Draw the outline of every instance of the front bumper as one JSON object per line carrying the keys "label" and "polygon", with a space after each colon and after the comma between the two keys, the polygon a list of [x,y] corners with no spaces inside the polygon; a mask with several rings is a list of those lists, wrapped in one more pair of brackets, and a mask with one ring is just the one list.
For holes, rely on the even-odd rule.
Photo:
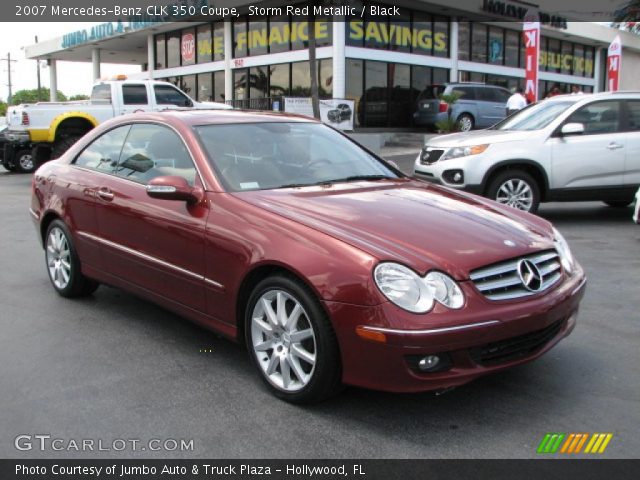
{"label": "front bumper", "polygon": [[[462,310],[452,311],[439,306],[426,315],[411,314],[390,303],[368,307],[325,302],[337,334],[341,350],[344,383],[379,390],[398,392],[414,392],[445,389],[465,384],[481,376],[533,360],[546,352],[572,331],[576,323],[579,304],[585,292],[586,278],[579,266],[573,276],[564,278],[559,285],[535,297],[509,301],[490,301],[478,293],[470,282],[461,282],[468,303]],[[433,354],[443,354],[450,359],[450,368],[445,371],[430,373],[419,372],[415,366],[415,358]],[[504,356],[486,362],[481,352],[520,343],[529,342],[527,351],[506,351]],[[383,332],[386,338],[385,343],[364,339],[356,334],[357,327]],[[530,343],[538,337],[539,343]]]}

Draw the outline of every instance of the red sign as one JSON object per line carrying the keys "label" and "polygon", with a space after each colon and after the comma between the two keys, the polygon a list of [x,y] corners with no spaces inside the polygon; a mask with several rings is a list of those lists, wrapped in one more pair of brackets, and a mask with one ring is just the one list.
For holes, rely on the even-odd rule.
{"label": "red sign", "polygon": [[621,63],[622,51],[620,37],[617,35],[610,45],[608,49],[607,72],[607,85],[609,91],[617,91],[619,88],[619,82]]}
{"label": "red sign", "polygon": [[195,51],[196,45],[194,35],[190,33],[182,35],[181,53],[184,61],[190,61],[194,60],[195,56]]}
{"label": "red sign", "polygon": [[527,11],[524,18],[523,29],[523,33],[525,48],[525,96],[530,103],[537,101],[538,97],[538,66],[540,39],[540,25],[537,12]]}

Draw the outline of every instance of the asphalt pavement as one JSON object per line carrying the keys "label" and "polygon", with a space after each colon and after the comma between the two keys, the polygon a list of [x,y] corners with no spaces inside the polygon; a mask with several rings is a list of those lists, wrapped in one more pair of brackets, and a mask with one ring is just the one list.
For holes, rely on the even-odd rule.
{"label": "asphalt pavement", "polygon": [[[0,246],[0,458],[304,458],[533,458],[539,442],[547,432],[613,432],[613,438],[603,458],[635,458],[640,451],[640,310],[640,227],[630,223],[631,209],[613,209],[596,202],[543,205],[539,214],[555,223],[567,238],[590,279],[577,326],[572,335],[535,362],[484,378],[440,396],[431,393],[398,395],[348,387],[341,395],[317,406],[301,407],[279,401],[267,392],[249,362],[246,352],[240,347],[147,302],[117,289],[102,287],[89,299],[71,300],[60,298],[49,285],[42,252],[28,214],[30,176],[5,173],[0,167]],[[193,451],[76,451],[68,446],[87,438],[111,447],[114,439],[193,439]],[[16,436],[42,434],[61,439],[62,451],[40,451],[35,440],[30,450],[17,450],[14,445]],[[414,154],[392,158],[407,168]]]}

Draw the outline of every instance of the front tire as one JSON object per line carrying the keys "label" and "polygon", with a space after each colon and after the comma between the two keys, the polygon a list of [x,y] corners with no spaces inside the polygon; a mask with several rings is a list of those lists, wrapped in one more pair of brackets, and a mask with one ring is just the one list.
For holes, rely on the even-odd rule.
{"label": "front tire", "polygon": [[35,169],[35,163],[33,160],[32,153],[30,149],[21,149],[16,152],[14,158],[15,169],[21,173],[32,173]]}
{"label": "front tire", "polygon": [[463,132],[467,132],[473,130],[475,125],[475,121],[473,117],[469,114],[463,112],[458,118],[456,122],[458,131]]}
{"label": "front tire", "polygon": [[99,283],[84,276],[81,271],[80,262],[70,233],[66,225],[60,220],[53,220],[49,226],[45,238],[45,258],[50,280],[57,293],[64,297],[76,297],[90,295],[98,288]]}
{"label": "front tire", "polygon": [[247,346],[252,360],[268,388],[278,397],[286,401],[298,404],[319,402],[335,394],[341,387],[341,370],[339,349],[333,329],[318,299],[304,284],[291,276],[278,274],[264,279],[255,287],[248,301],[245,313],[245,334]]}
{"label": "front tire", "polygon": [[491,199],[500,203],[531,213],[535,213],[539,207],[540,199],[540,189],[535,179],[529,174],[521,170],[514,169],[501,172],[492,179],[487,191],[487,196]]}

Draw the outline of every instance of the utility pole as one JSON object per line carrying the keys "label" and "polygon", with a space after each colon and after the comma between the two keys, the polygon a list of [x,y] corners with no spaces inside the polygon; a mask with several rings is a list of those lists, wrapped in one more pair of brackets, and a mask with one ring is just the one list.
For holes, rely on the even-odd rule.
{"label": "utility pole", "polygon": [[[41,100],[41,87],[40,66],[40,60],[38,59],[36,60],[37,74],[37,101]],[[35,38],[35,42],[37,45],[38,41],[38,37],[36,34]]]}
{"label": "utility pole", "polygon": [[8,62],[7,63],[8,82],[7,84],[8,88],[8,92],[7,105],[11,105],[12,95],[12,91],[11,68],[11,64],[17,62],[17,60],[12,60],[11,57],[10,53],[7,53],[7,57],[5,60],[4,58],[0,59],[0,61]]}

